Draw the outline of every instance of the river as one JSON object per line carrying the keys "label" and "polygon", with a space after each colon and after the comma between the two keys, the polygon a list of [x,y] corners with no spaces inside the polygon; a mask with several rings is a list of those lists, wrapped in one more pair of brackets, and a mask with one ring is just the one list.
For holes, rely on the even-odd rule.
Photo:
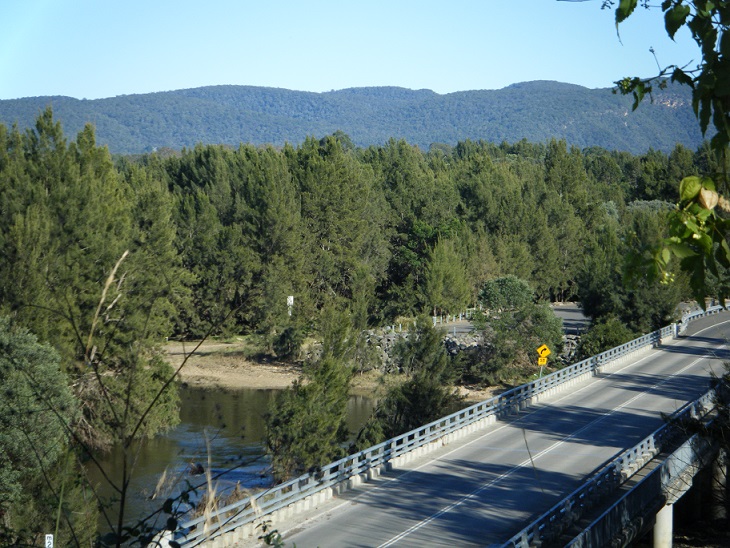
{"label": "river", "polygon": [[[190,475],[190,467],[199,463],[207,470],[210,457],[210,468],[214,475],[235,467],[217,482],[219,489],[229,489],[239,481],[242,487],[257,487],[271,484],[266,474],[268,462],[263,454],[264,414],[278,390],[262,389],[220,390],[185,387],[180,389],[181,402],[180,425],[164,434],[138,444],[133,448],[139,453],[131,481],[125,523],[132,523],[158,509],[167,497],[177,494],[186,481],[196,485],[205,481],[205,475]],[[362,396],[352,396],[348,403],[348,424],[352,432],[357,431],[373,410],[376,401]],[[117,482],[121,476],[123,457],[121,450],[114,450],[101,459],[102,466]],[[113,497],[113,491],[105,486],[101,474],[92,472],[92,479],[101,486],[100,491],[105,499]],[[164,473],[166,478],[165,485],[155,494],[156,487]]]}

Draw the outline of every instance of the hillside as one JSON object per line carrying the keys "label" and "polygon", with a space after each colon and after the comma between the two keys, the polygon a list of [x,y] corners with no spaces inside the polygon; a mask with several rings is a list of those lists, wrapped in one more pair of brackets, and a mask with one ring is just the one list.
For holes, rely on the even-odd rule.
{"label": "hillside", "polygon": [[193,146],[197,143],[237,145],[243,143],[299,144],[308,136],[321,137],[341,129],[359,146],[384,143],[391,138],[403,139],[424,149],[435,143],[453,144],[464,139],[514,142],[524,139],[538,143],[554,137],[582,148],[592,146],[642,153],[651,148],[668,151],[678,142],[695,149],[702,140],[692,111],[690,89],[676,85],[655,95],[653,104],[647,101],[635,112],[631,112],[631,99],[613,94],[610,89],[594,89],[548,81],[517,83],[501,90],[467,91],[440,95],[428,90],[411,90],[393,87],[357,88],[318,93],[249,86],[218,86],[91,100],[82,100],[66,97],[37,97],[0,101],[0,122],[8,126],[17,123],[20,128],[31,127],[39,113],[50,104],[68,135],[75,135],[87,121],[95,125],[99,144],[107,144],[113,153],[139,153],[162,147],[180,148]]}

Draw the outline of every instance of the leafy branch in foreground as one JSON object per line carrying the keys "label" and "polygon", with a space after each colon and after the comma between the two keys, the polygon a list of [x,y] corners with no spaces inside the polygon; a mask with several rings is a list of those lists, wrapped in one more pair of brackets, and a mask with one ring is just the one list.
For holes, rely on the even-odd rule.
{"label": "leafy branch in foreground", "polygon": [[[685,177],[681,182],[679,202],[669,218],[669,237],[652,249],[651,256],[642,266],[651,279],[659,279],[666,284],[674,280],[668,266],[673,257],[679,259],[681,269],[689,274],[691,287],[698,302],[704,306],[707,295],[716,295],[723,304],[730,293],[727,271],[730,267],[730,247],[727,242],[730,231],[730,203],[721,195],[728,191],[728,146],[730,142],[730,27],[730,0],[665,0],[661,3],[667,35],[673,40],[678,31],[685,26],[701,50],[701,62],[692,70],[674,65],[661,69],[659,75],[651,78],[628,77],[615,82],[619,93],[633,95],[635,110],[647,94],[651,95],[655,85],[662,89],[670,82],[691,86],[693,99],[693,109],[703,134],[707,134],[711,123],[716,132],[711,138],[710,145],[717,158],[719,168],[717,172]],[[615,17],[617,27],[632,15],[639,5],[647,9],[654,7],[648,0],[604,0],[602,8],[616,6]]]}
{"label": "leafy branch in foreground", "polygon": [[[674,279],[667,269],[672,258],[678,258],[682,269],[689,274],[689,284],[697,301],[703,303],[709,288],[715,290],[723,303],[725,298],[730,292],[730,278],[727,273],[730,268],[730,247],[726,238],[730,230],[730,219],[724,216],[730,212],[730,203],[716,191],[715,182],[709,177],[690,176],[683,179],[680,184],[680,202],[668,216],[669,235],[654,251],[653,258],[654,266],[651,270],[651,277],[661,277],[661,282],[669,283]],[[708,271],[718,283],[712,288],[707,275]]]}

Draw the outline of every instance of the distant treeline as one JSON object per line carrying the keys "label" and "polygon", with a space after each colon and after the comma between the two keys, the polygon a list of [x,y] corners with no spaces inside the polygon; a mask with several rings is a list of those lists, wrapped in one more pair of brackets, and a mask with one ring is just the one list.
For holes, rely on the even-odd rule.
{"label": "distant treeline", "polygon": [[[654,151],[639,155],[596,148],[569,148],[564,142],[497,144],[467,141],[423,151],[407,142],[392,140],[383,146],[357,148],[342,132],[279,149],[273,147],[200,145],[177,154],[114,157],[95,143],[94,131],[89,125],[70,144],[50,111],[43,113],[33,131],[0,128],[0,311],[58,348],[84,352],[79,336],[93,329],[112,330],[139,315],[148,337],[199,338],[215,325],[214,333],[258,333],[272,344],[284,333],[315,331],[318,311],[329,302],[349,309],[371,325],[392,323],[398,316],[455,312],[473,304],[484,281],[510,274],[527,281],[542,300],[595,299],[595,307],[619,304],[623,258],[661,236],[661,218],[676,196],[678,180],[689,173],[711,171],[711,155],[704,146],[695,151],[678,144],[670,154]],[[116,263],[115,294],[97,311],[99,298]],[[638,331],[652,327],[642,318],[630,326]],[[636,307],[641,300],[623,295]]]}
{"label": "distant treeline", "polygon": [[411,90],[393,87],[357,88],[321,93],[315,93],[249,86],[219,86],[91,100],[81,100],[68,97],[37,97],[0,101],[0,122],[10,126],[17,123],[21,130],[32,127],[37,116],[50,105],[67,130],[75,135],[88,122],[94,124],[99,142],[108,146],[111,152],[127,154],[149,152],[166,147],[178,150],[201,143],[237,146],[241,143],[283,145],[289,143],[300,145],[310,135],[321,136],[341,130],[359,147],[384,146],[390,138],[402,139],[427,151],[434,143],[455,144],[466,139],[513,143],[524,139],[541,143],[553,138],[581,148],[592,146],[643,153],[651,148],[669,153],[677,142],[694,150],[703,141],[692,108],[691,89],[678,85],[655,91],[652,101],[632,113],[632,99],[611,93],[611,89],[589,89],[579,86],[546,81],[516,84],[500,90],[474,90],[440,95],[428,90]]}

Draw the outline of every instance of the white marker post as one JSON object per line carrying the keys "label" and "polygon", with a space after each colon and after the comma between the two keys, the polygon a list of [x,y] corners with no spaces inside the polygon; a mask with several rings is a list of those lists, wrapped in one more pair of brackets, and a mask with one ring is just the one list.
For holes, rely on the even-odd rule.
{"label": "white marker post", "polygon": [[292,312],[294,301],[294,296],[288,296],[287,298],[288,314],[291,318]]}

